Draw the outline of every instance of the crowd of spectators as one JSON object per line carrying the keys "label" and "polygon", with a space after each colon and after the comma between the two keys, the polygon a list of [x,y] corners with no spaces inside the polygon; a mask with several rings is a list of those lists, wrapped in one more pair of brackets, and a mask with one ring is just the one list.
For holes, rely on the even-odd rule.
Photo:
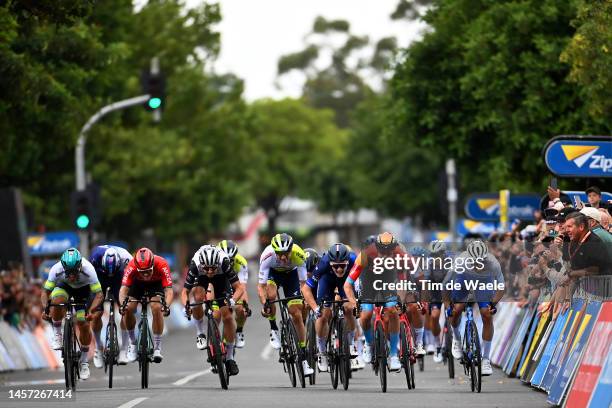
{"label": "crowd of spectators", "polygon": [[27,279],[22,265],[18,263],[9,262],[6,267],[0,270],[0,319],[19,329],[26,330],[33,330],[37,325],[42,325],[41,313],[42,309],[41,300],[41,281],[38,279]]}
{"label": "crowd of spectators", "polygon": [[550,301],[547,306],[556,314],[568,307],[574,294],[579,287],[579,279],[585,277],[596,277],[588,288],[592,295],[607,298],[612,297],[612,225],[610,213],[611,203],[602,202],[600,190],[596,187],[587,188],[588,203],[573,202],[558,190],[548,187],[548,202],[544,204],[542,210],[536,212],[533,223],[515,223],[511,231],[506,233],[495,233],[489,237],[491,252],[500,262],[508,285],[506,299],[515,300],[526,304],[545,299]]}

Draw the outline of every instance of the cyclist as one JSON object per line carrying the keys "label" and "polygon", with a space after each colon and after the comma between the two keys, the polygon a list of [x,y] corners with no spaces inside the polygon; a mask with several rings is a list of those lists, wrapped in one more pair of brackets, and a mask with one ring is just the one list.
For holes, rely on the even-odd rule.
{"label": "cyclist", "polygon": [[[388,232],[383,232],[377,236],[375,244],[365,247],[358,256],[344,285],[344,290],[349,300],[349,307],[354,310],[357,301],[353,287],[356,281],[361,277],[361,293],[369,300],[380,300],[385,303],[385,313],[388,318],[387,329],[390,341],[389,360],[389,369],[393,371],[401,371],[401,363],[398,357],[399,331],[399,318],[397,308],[397,292],[385,290],[380,291],[376,290],[372,280],[381,278],[382,282],[396,281],[401,274],[394,268],[376,275],[374,273],[373,266],[377,264],[377,258],[394,258],[398,256],[402,257],[407,255],[394,236]],[[365,363],[371,362],[372,356],[373,339],[372,318],[374,304],[361,303],[362,311],[360,317],[360,321],[366,341],[363,353]],[[367,270],[367,274],[362,274],[363,269]]]}
{"label": "cyclist", "polygon": [[[103,296],[105,296],[107,289],[111,288],[112,293],[116,303],[119,305],[119,292],[123,275],[124,268],[133,257],[126,249],[120,247],[108,245],[102,245],[94,248],[90,257],[90,262],[95,268],[101,287]],[[103,306],[93,314],[92,329],[96,343],[96,348],[93,361],[95,367],[102,368],[104,364],[103,355],[104,344],[101,338]],[[119,359],[119,364],[127,364],[127,346],[129,341],[124,319],[122,316],[120,324],[122,341]]]}
{"label": "cyclist", "polygon": [[[460,283],[462,287],[460,290],[452,290],[451,297],[454,304],[452,315],[450,319],[453,330],[452,354],[457,359],[461,359],[463,354],[461,344],[461,334],[459,329],[462,319],[462,315],[469,293],[466,282],[487,283],[493,283],[504,284],[504,279],[500,264],[494,256],[488,252],[487,244],[480,240],[474,240],[468,244],[467,250],[459,255],[455,260],[455,271],[447,275],[453,278],[455,283]],[[483,324],[482,343],[482,375],[488,376],[492,374],[492,369],[489,357],[494,330],[492,316],[496,311],[496,304],[504,296],[504,291],[476,290],[475,294]],[[459,265],[463,265],[465,271],[459,272]]]}
{"label": "cyclist", "polygon": [[[429,329],[433,340],[433,347],[435,347],[433,359],[435,363],[440,363],[444,360],[441,353],[440,334],[441,330],[440,321],[440,312],[442,310],[443,291],[426,289],[424,294],[428,302],[428,311],[426,325]],[[434,283],[443,283],[448,271],[444,266],[445,261],[450,255],[447,251],[447,247],[445,242],[441,240],[432,240],[429,246],[430,256],[430,261],[424,272],[424,279]],[[428,345],[428,353],[429,349],[430,342]]]}
{"label": "cyclist", "polygon": [[246,260],[238,251],[238,246],[233,240],[223,240],[216,245],[222,250],[223,250],[230,260],[231,267],[238,277],[240,285],[243,291],[241,297],[237,300],[234,308],[236,320],[236,335],[235,348],[243,348],[245,345],[244,326],[248,317],[250,316],[251,312],[248,306],[248,295],[247,291],[248,273],[248,265]]}
{"label": "cyclist", "polygon": [[429,253],[423,248],[418,246],[412,248],[410,251],[412,264],[415,271],[407,277],[416,284],[416,290],[412,291],[405,291],[403,294],[404,301],[408,303],[407,310],[409,321],[414,332],[415,338],[415,353],[420,356],[424,356],[427,352],[424,348],[424,334],[423,313],[422,315],[423,307],[420,301],[419,303],[421,287],[417,282],[424,278],[425,268],[420,267],[416,271],[416,258],[421,258],[425,261]]}
{"label": "cyclist", "polygon": [[[311,278],[313,273],[321,258],[321,255],[313,248],[305,248],[304,251],[306,258],[307,281]],[[308,314],[311,309],[308,303],[304,302],[303,316],[303,320],[306,322]],[[318,283],[314,281],[314,288],[312,288],[312,293],[317,294],[317,287]]]}
{"label": "cyclist", "polygon": [[[341,243],[332,245],[320,260],[313,273],[302,288],[302,293],[306,302],[318,317],[315,325],[317,336],[317,342],[319,353],[317,365],[321,372],[328,371],[328,363],[326,342],[329,328],[329,322],[331,318],[331,310],[328,306],[321,309],[322,302],[335,300],[337,294],[342,299],[347,299],[343,287],[348,275],[348,271],[353,267],[357,256],[345,245]],[[348,331],[348,340],[351,350],[351,355],[357,355],[357,351],[353,343],[354,338],[355,320],[352,310],[345,306],[345,315]],[[358,368],[356,360],[352,359],[351,363],[354,368]],[[316,293],[316,298],[312,293]]]}
{"label": "cyclist", "polygon": [[[181,295],[181,302],[186,306],[189,298],[189,294],[193,291],[195,302],[207,300],[207,288],[212,285],[215,298],[225,298],[229,299],[229,305],[220,305],[218,310],[223,321],[223,335],[226,348],[226,365],[228,373],[233,376],[238,374],[239,370],[234,358],[234,349],[236,333],[236,328],[232,308],[243,294],[243,288],[227,254],[219,248],[211,245],[204,245],[198,249],[192,258]],[[197,332],[196,345],[199,350],[205,350],[206,342],[203,306],[199,305],[192,308],[186,308],[186,315],[193,313]]]}
{"label": "cyclist", "polygon": [[63,342],[62,321],[66,312],[65,308],[59,307],[49,308],[49,297],[51,300],[50,304],[59,304],[68,302],[73,296],[75,303],[88,304],[91,294],[95,295],[88,310],[84,305],[76,307],[76,316],[81,353],[80,365],[79,370],[81,379],[85,380],[89,378],[90,374],[88,359],[88,352],[92,337],[89,322],[95,309],[102,304],[103,299],[101,287],[94,268],[88,260],[84,259],[76,248],[69,248],[62,255],[59,262],[53,265],[44,284],[41,299],[42,303],[45,307],[43,318],[47,320],[51,319],[54,335],[52,342],[52,349],[61,351]]}
{"label": "cyclist", "polygon": [[[144,295],[159,302],[163,298],[166,304],[170,305],[173,299],[172,280],[170,268],[166,259],[153,253],[150,249],[143,247],[136,251],[133,258],[127,265],[125,269],[119,294],[120,312],[124,317],[129,339],[127,354],[128,362],[136,361],[137,355],[136,336],[135,332],[136,320],[134,314],[138,306],[136,302],[128,302],[128,300],[140,300]],[[160,303],[150,303],[153,322],[153,343],[154,347],[153,362],[159,363],[164,359],[161,353],[162,337],[164,326],[164,317],[169,316],[170,308],[163,309]]]}
{"label": "cyclist", "polygon": [[[274,305],[269,305],[268,301],[278,300],[278,286],[282,287],[285,298],[298,296],[307,278],[305,253],[293,240],[291,236],[285,233],[275,235],[260,257],[260,261],[258,293],[260,301],[263,307],[262,315],[270,320],[270,343],[274,349],[280,349],[281,345],[275,315],[276,311]],[[303,318],[303,303],[301,299],[288,300],[288,309],[296,329],[298,336],[299,344],[302,349],[302,356],[306,357],[305,344],[305,328]],[[304,357],[302,364],[304,375],[310,375],[315,371],[309,366],[308,362]]]}

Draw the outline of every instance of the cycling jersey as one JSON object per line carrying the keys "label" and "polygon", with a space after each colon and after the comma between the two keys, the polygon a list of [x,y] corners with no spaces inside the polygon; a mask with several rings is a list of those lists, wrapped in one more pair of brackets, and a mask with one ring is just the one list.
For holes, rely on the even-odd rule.
{"label": "cycling jersey", "polygon": [[267,283],[271,271],[278,275],[285,274],[292,271],[297,270],[297,275],[300,282],[306,281],[307,277],[307,272],[305,262],[306,257],[304,251],[297,244],[293,244],[289,258],[288,263],[282,263],[271,246],[272,245],[267,246],[260,257],[259,282],[261,284]]}
{"label": "cycling jersey", "polygon": [[71,287],[69,288],[78,289],[87,286],[93,294],[101,291],[101,286],[97,277],[96,272],[92,264],[87,259],[82,259],[82,268],[75,281],[73,282],[67,278],[64,268],[60,262],[55,263],[50,270],[48,277],[44,285],[44,289],[52,291],[58,286]]}
{"label": "cycling jersey", "polygon": [[147,284],[153,282],[161,282],[162,289],[172,287],[172,279],[170,269],[167,261],[162,256],[154,255],[154,263],[153,272],[151,278],[147,280],[143,280],[141,275],[136,267],[133,259],[128,263],[124,270],[124,273],[122,281],[122,285],[130,287],[135,283],[142,284]]}
{"label": "cycling jersey", "polygon": [[474,289],[474,284],[488,284],[497,281],[498,284],[504,284],[504,277],[499,263],[493,255],[488,254],[484,261],[484,267],[480,270],[473,266],[471,261],[466,265],[466,261],[471,258],[467,252],[463,252],[454,260],[455,270],[448,273],[445,279],[445,283],[452,279],[456,283],[461,284],[461,289],[453,289],[451,296],[454,302],[464,302],[468,301],[470,292],[474,291],[475,299],[481,308],[487,307],[495,295],[495,290]]}
{"label": "cycling jersey", "polygon": [[120,259],[119,266],[120,275],[122,275],[125,267],[133,257],[127,250],[121,247],[109,245],[102,245],[94,248],[90,257],[89,260],[94,267],[99,277],[106,275],[106,271],[102,267],[102,260],[103,256],[107,249],[112,248],[116,250],[118,254]]}
{"label": "cycling jersey", "polygon": [[354,252],[350,252],[347,267],[346,266],[344,276],[338,277],[331,267],[328,254],[325,253],[315,268],[311,277],[307,279],[306,283],[316,294],[317,301],[321,302],[325,300],[333,300],[336,288],[339,294],[342,298],[346,298],[343,286],[348,276],[348,273],[352,268],[356,260],[357,256]]}
{"label": "cycling jersey", "polygon": [[234,271],[238,276],[239,282],[246,284],[248,280],[248,265],[246,259],[242,255],[238,253],[234,258],[232,265]]}

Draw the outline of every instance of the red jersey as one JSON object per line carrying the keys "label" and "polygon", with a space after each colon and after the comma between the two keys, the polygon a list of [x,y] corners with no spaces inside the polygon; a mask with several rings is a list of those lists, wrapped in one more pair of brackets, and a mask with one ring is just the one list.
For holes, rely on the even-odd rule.
{"label": "red jersey", "polygon": [[124,273],[122,281],[122,285],[130,287],[135,281],[142,282],[152,282],[161,281],[163,288],[172,287],[172,279],[168,262],[162,256],[154,255],[154,263],[153,272],[151,278],[147,280],[143,280],[141,275],[137,270],[133,259],[128,263],[124,270]]}
{"label": "red jersey", "polygon": [[[351,282],[356,282],[364,268],[368,267],[368,259],[373,259],[378,257],[393,258],[397,255],[403,256],[407,254],[401,245],[397,245],[395,249],[388,255],[382,256],[378,251],[374,245],[372,245],[367,247],[362,251],[359,254],[349,274],[349,278]],[[400,273],[400,278],[402,278],[404,274]]]}

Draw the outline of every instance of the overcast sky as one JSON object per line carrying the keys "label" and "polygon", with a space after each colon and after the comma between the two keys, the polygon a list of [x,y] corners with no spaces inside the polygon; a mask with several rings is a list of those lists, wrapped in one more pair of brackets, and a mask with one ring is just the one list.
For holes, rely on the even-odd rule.
{"label": "overcast sky", "polygon": [[[310,32],[315,18],[320,15],[327,19],[344,19],[350,21],[352,34],[367,35],[374,41],[387,36],[397,36],[399,46],[405,46],[419,35],[421,25],[407,22],[392,22],[389,17],[396,5],[397,0],[220,0],[223,19],[218,28],[222,36],[221,55],[215,65],[216,71],[220,73],[229,71],[234,73],[245,80],[245,97],[249,100],[267,97],[299,96],[301,82],[298,77],[291,76],[289,81],[283,80],[284,89],[278,91],[274,85],[278,58],[282,55],[302,50],[304,46],[304,36]],[[187,0],[188,5],[198,4],[201,0]]]}

